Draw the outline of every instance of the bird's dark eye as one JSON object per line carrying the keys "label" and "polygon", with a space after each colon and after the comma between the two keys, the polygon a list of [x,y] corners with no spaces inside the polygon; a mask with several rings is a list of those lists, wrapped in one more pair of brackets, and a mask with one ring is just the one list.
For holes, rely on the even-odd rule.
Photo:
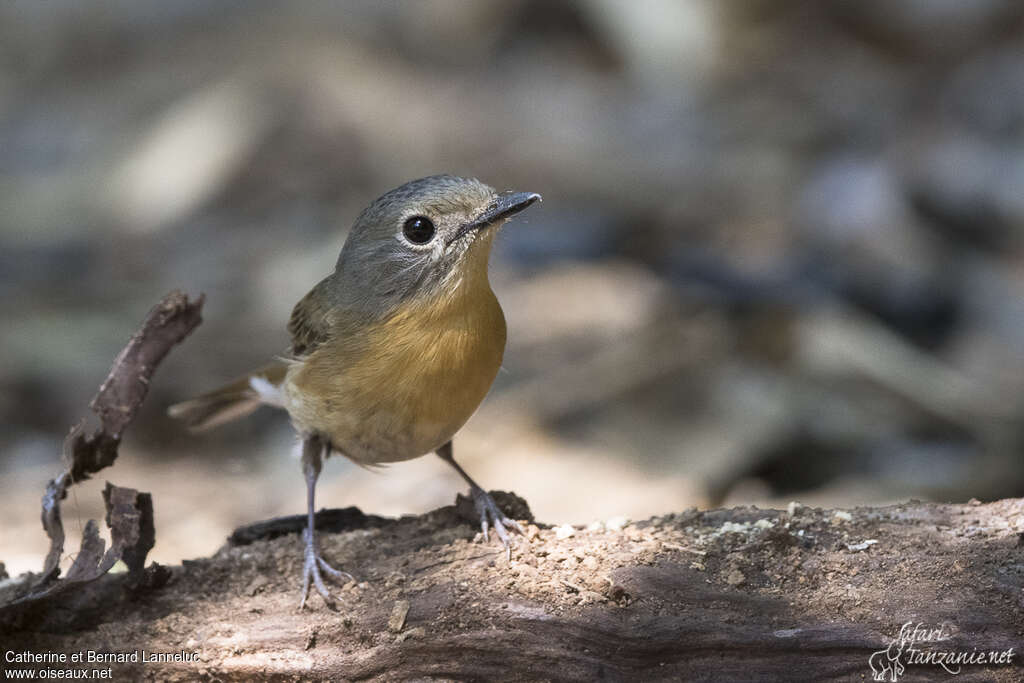
{"label": "bird's dark eye", "polygon": [[403,227],[403,234],[409,241],[415,244],[424,244],[430,241],[435,235],[435,226],[431,220],[422,216],[415,216],[406,220]]}

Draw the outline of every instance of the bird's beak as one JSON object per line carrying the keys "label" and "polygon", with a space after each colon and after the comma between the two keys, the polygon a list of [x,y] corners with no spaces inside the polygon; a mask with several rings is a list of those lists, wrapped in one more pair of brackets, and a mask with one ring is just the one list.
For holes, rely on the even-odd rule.
{"label": "bird's beak", "polygon": [[529,192],[506,192],[499,195],[495,202],[491,204],[486,211],[472,223],[478,229],[487,227],[518,213],[537,201],[541,201],[541,195]]}
{"label": "bird's beak", "polygon": [[500,194],[494,202],[477,218],[461,227],[449,243],[453,242],[474,231],[481,230],[501,222],[522,211],[532,204],[542,199],[540,194],[529,192],[505,192]]}

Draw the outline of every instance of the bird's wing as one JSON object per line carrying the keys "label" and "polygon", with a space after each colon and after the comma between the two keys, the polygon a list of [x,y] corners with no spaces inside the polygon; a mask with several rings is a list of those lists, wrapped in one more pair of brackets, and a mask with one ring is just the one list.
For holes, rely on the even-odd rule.
{"label": "bird's wing", "polygon": [[328,292],[329,278],[325,278],[310,290],[293,308],[287,328],[291,335],[292,343],[291,353],[297,358],[307,356],[328,339],[330,325],[329,316],[331,308]]}

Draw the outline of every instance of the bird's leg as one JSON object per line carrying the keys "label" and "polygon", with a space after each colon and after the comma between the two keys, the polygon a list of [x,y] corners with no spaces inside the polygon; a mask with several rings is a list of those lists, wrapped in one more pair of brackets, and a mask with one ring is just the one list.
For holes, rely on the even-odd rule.
{"label": "bird's leg", "polygon": [[330,577],[336,580],[354,580],[350,574],[333,568],[322,558],[317,547],[315,532],[315,509],[314,500],[316,483],[322,467],[322,454],[331,447],[317,436],[305,437],[302,446],[302,463],[307,486],[307,526],[302,536],[305,544],[302,595],[300,610],[304,607],[308,594],[311,581],[330,608],[334,608],[334,600],[323,581],[321,570]]}
{"label": "bird's leg", "polygon": [[509,531],[519,534],[524,534],[523,529],[516,521],[507,517],[496,504],[491,496],[476,483],[454,459],[452,443],[450,440],[436,451],[437,455],[452,466],[469,485],[475,508],[481,520],[481,527],[485,541],[489,541],[489,529],[493,528],[506,550],[509,559],[511,559],[511,544],[509,538]]}

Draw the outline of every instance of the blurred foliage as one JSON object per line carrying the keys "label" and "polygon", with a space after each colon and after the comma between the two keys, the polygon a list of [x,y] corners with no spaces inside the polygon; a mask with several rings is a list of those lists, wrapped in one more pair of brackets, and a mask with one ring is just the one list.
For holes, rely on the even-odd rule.
{"label": "blurred foliage", "polygon": [[[175,286],[209,295],[204,326],[158,373],[145,413],[133,429],[141,489],[153,477],[237,475],[241,499],[277,501],[257,510],[238,504],[211,524],[218,539],[230,521],[301,508],[298,466],[280,457],[290,438],[285,419],[268,415],[198,440],[163,417],[163,407],[254,367],[287,345],[284,327],[291,305],[331,268],[352,220],[370,199],[408,179],[442,171],[474,176],[500,188],[539,191],[546,201],[503,231],[491,267],[510,325],[506,371],[460,443],[470,471],[485,485],[516,489],[542,518],[578,521],[623,512],[640,515],[724,502],[869,502],[916,497],[960,500],[1024,494],[1024,80],[1024,4],[1010,0],[647,0],[577,0],[150,3],[9,0],[0,4],[0,351],[0,462],[3,499],[13,507],[37,495],[25,472],[53,472],[62,435],[80,415],[113,356],[150,305]],[[438,485],[395,474],[373,478],[348,470],[328,505],[362,504],[372,512],[410,512],[450,500],[454,482],[438,469]]]}

